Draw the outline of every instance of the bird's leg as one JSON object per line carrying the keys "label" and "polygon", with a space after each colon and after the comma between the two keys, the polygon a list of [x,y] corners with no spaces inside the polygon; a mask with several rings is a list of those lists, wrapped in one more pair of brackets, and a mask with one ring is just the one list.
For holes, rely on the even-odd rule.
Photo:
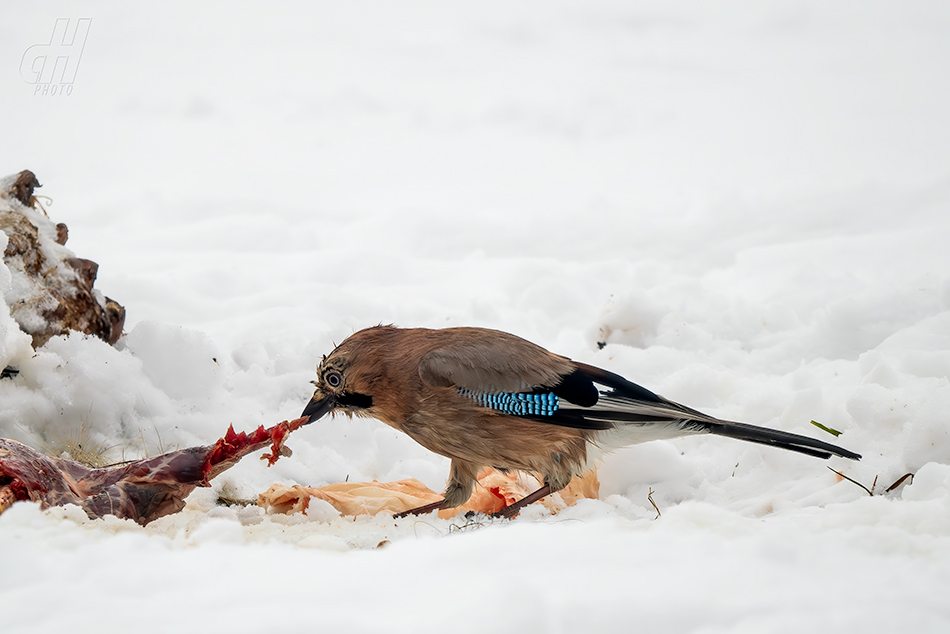
{"label": "bird's leg", "polygon": [[453,508],[465,503],[470,498],[475,481],[475,469],[469,464],[453,459],[451,463],[449,481],[442,500],[405,511],[395,515],[394,518],[401,518],[410,515],[418,515],[445,508]]}
{"label": "bird's leg", "polygon": [[404,511],[394,515],[393,518],[403,518],[412,515],[419,515],[428,513],[434,510],[438,510],[442,509],[445,502],[443,499],[435,502]]}
{"label": "bird's leg", "polygon": [[501,509],[492,515],[494,517],[506,518],[510,519],[518,514],[522,508],[552,493],[551,485],[545,484],[545,485],[521,499]]}
{"label": "bird's leg", "polygon": [[[549,485],[545,485],[521,499],[507,506],[492,514],[492,517],[511,519],[519,513],[522,508],[554,492]],[[428,513],[434,510],[440,510],[446,507],[445,499],[404,511],[397,514],[393,518],[402,518],[412,515],[419,515]]]}

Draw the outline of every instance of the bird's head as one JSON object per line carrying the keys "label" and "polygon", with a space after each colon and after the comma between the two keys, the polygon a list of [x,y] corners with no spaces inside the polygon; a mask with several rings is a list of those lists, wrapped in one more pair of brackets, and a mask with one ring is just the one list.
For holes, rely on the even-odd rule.
{"label": "bird's head", "polygon": [[322,360],[317,369],[317,379],[312,382],[315,387],[314,394],[301,415],[309,417],[311,423],[329,413],[341,412],[351,416],[372,416],[373,398],[381,378],[381,371],[375,342],[367,337],[360,337],[361,333],[357,333],[345,341]]}

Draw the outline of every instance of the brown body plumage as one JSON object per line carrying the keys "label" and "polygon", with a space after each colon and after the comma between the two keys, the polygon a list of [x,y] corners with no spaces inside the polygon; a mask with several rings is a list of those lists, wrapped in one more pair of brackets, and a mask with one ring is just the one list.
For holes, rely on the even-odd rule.
{"label": "brown body plumage", "polygon": [[[338,346],[318,367],[315,395],[303,413],[314,420],[331,411],[376,418],[405,433],[430,450],[451,459],[451,471],[442,507],[462,505],[470,496],[479,470],[484,466],[526,471],[539,475],[546,487],[538,496],[564,488],[573,476],[584,471],[602,450],[643,441],[695,433],[710,432],[783,447],[823,457],[833,454],[854,458],[860,457],[839,447],[792,434],[715,419],[658,396],[614,374],[559,356],[516,336],[499,331],[479,328],[405,329],[379,325],[355,333]],[[553,413],[512,414],[486,404],[485,395],[544,394],[559,400]],[[598,390],[595,383],[612,389]]]}

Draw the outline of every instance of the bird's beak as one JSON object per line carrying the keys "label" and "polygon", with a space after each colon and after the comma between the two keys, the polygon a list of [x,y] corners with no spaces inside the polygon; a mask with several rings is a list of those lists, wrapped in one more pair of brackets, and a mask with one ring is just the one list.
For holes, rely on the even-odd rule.
{"label": "bird's beak", "polygon": [[318,391],[312,398],[301,414],[301,417],[307,416],[310,420],[308,422],[313,422],[319,419],[329,412],[335,401],[332,396],[325,396]]}

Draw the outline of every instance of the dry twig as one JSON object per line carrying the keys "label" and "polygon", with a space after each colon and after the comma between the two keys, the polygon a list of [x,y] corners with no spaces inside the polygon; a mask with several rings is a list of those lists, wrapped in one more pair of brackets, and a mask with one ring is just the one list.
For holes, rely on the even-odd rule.
{"label": "dry twig", "polygon": [[657,513],[655,520],[660,518],[661,514],[660,510],[653,499],[652,496],[654,492],[651,487],[649,489],[647,498]]}

